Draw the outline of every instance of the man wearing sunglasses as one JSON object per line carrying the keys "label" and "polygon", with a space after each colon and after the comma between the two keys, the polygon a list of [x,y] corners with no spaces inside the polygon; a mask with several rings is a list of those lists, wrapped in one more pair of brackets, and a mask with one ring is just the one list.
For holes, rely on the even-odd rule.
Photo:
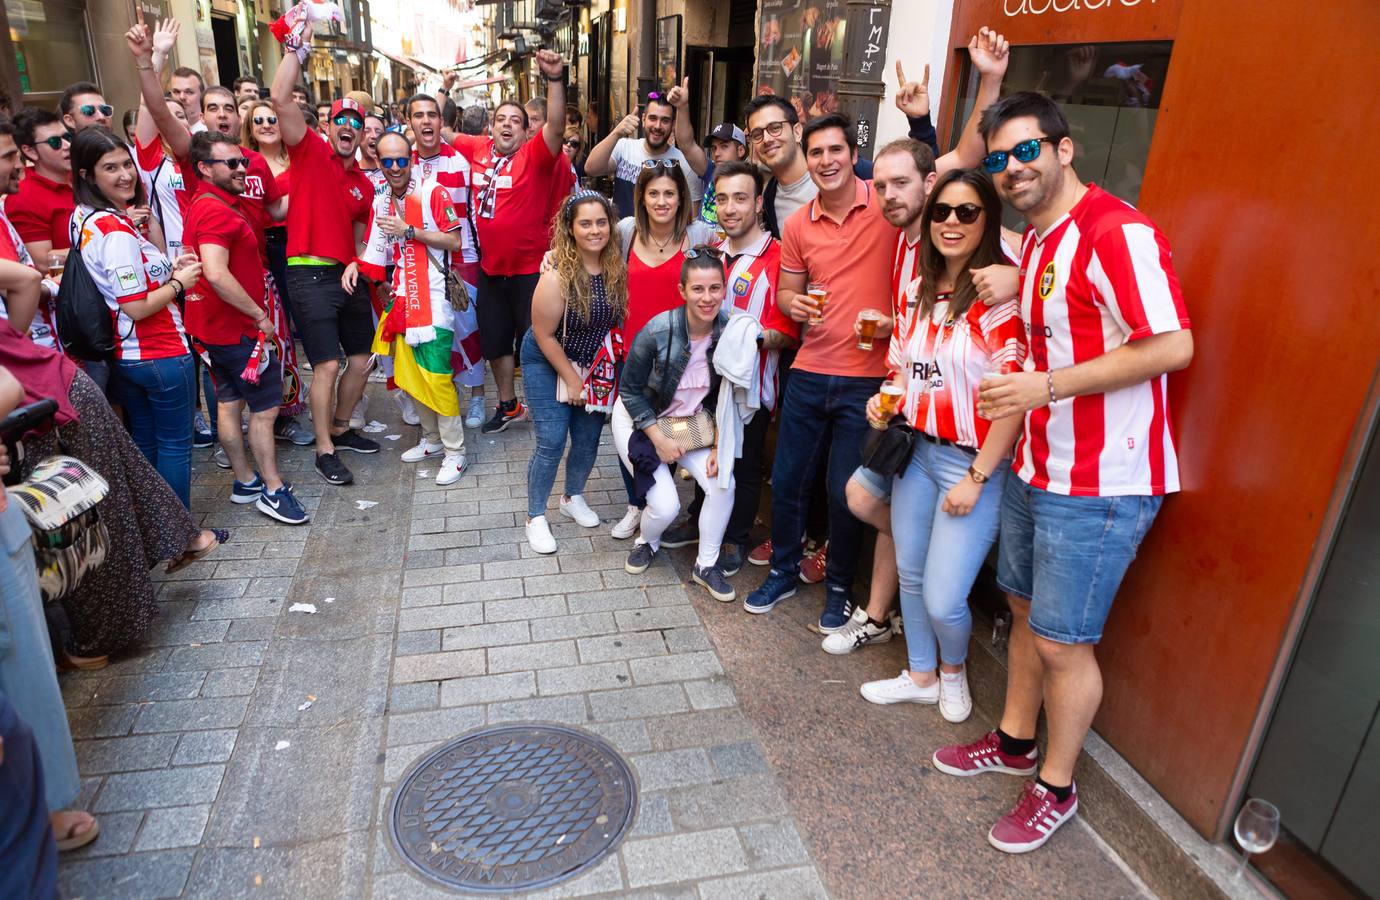
{"label": "man wearing sunglasses", "polygon": [[[1010,854],[1032,851],[1043,845],[1079,809],[1073,769],[1101,700],[1102,680],[1094,650],[1122,579],[1167,494],[1179,490],[1176,449],[1168,409],[1167,374],[1189,365],[1194,341],[1167,239],[1146,216],[1096,186],[1082,183],[1073,168],[1075,146],[1059,105],[1038,93],[1022,92],[1006,96],[983,112],[981,128],[989,152],[983,163],[1003,200],[1025,216],[1028,223],[1021,254],[1019,296],[1030,347],[1025,372],[986,377],[980,385],[979,412],[991,420],[1020,415],[1024,424],[1004,491],[997,578],[1013,613],[1004,711],[997,729],[971,744],[943,747],[933,754],[936,769],[965,777],[997,772],[1029,777],[1012,812],[998,820],[987,834],[990,844]],[[1040,761],[1035,738],[1042,705],[1049,736],[1047,755]]]}
{"label": "man wearing sunglasses", "polygon": [[67,87],[61,96],[59,103],[59,111],[68,129],[74,133],[88,126],[112,128],[114,108],[106,102],[98,86],[90,82],[77,82]]}
{"label": "man wearing sunglasses", "polygon": [[[0,302],[6,316],[16,326],[28,315],[27,305],[34,301],[37,305],[28,327],[28,334],[35,344],[57,350],[53,326],[53,310],[52,299],[56,292],[56,284],[46,279],[39,285],[36,298],[11,290]],[[15,129],[12,123],[0,116],[0,200],[11,197],[19,191],[23,162],[15,138]],[[0,205],[0,260],[19,263],[31,269],[38,268],[18,233]],[[47,275],[46,260],[42,274]]]}
{"label": "man wearing sunglasses", "polygon": [[64,259],[70,246],[69,221],[75,206],[71,183],[70,146],[71,132],[58,115],[46,109],[30,107],[23,110],[15,119],[16,142],[23,157],[31,166],[19,186],[18,191],[5,202],[5,212],[21,237],[32,258],[45,266],[50,255],[55,253]]}
{"label": "man wearing sunglasses", "polygon": [[[634,207],[634,187],[643,165],[649,159],[673,161],[682,167],[691,195],[690,201],[697,206],[701,203],[703,190],[701,175],[706,166],[695,169],[680,148],[670,144],[678,112],[667,95],[659,91],[648,93],[641,117],[633,112],[616,125],[606,138],[591,149],[585,163],[585,171],[592,176],[613,175],[615,179],[614,202],[620,215],[631,215]],[[637,139],[639,126],[643,129],[644,138]],[[693,146],[693,134],[689,145]]]}
{"label": "man wearing sunglasses", "polygon": [[[292,93],[302,76],[302,61],[310,51],[311,30],[309,25],[298,46],[290,46],[280,62],[270,92],[293,172],[288,219],[288,280],[294,314],[305,351],[314,369],[309,398],[316,435],[316,471],[326,482],[338,485],[353,482],[353,475],[340,459],[338,452],[378,453],[379,445],[349,427],[353,411],[365,389],[374,331],[370,301],[362,285],[348,293],[340,282],[346,266],[355,259],[361,248],[375,187],[359,169],[355,160],[364,124],[365,111],[357,101],[345,97],[331,103],[325,142],[311,135],[301,109],[293,102]],[[341,359],[348,360],[342,374]]]}

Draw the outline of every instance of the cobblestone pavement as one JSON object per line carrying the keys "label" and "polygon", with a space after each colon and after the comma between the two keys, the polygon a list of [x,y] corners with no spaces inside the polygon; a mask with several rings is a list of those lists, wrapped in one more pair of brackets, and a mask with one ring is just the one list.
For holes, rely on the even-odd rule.
{"label": "cobblestone pavement", "polygon": [[[198,450],[192,499],[205,524],[232,528],[232,539],[209,559],[160,584],[161,615],[142,650],[100,672],[63,677],[83,783],[80,804],[99,815],[103,833],[91,847],[64,857],[60,875],[63,894],[73,897],[454,897],[429,887],[398,865],[382,828],[391,789],[408,766],[434,745],[482,725],[518,721],[564,722],[601,734],[631,760],[641,786],[639,818],[616,854],[549,895],[630,894],[682,897],[813,897],[869,894],[865,883],[841,885],[824,874],[703,623],[687,587],[692,550],[665,553],[640,577],[623,572],[627,543],[551,514],[561,553],[537,557],[524,543],[525,474],[532,429],[524,423],[492,438],[468,431],[470,471],[448,490],[433,484],[437,461],[404,466],[398,454],[417,440],[375,384],[370,418],[388,423],[377,456],[346,455],[357,481],[345,489],[326,486],[311,469],[311,449],[282,449],[282,466],[314,518],[310,526],[288,529],[227,501],[229,477]],[[608,521],[623,513],[622,486],[608,430],[586,498]],[[1090,896],[1125,895],[1125,879]]]}

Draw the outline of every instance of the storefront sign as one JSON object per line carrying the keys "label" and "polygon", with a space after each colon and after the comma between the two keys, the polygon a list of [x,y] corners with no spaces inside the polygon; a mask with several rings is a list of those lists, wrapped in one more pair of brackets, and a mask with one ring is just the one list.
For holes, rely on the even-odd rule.
{"label": "storefront sign", "polygon": [[1143,3],[1153,5],[1157,0],[1003,0],[1005,16],[1012,17],[1027,15],[1036,16],[1052,13],[1059,14],[1078,11],[1092,11],[1106,8],[1133,7],[1139,6]]}

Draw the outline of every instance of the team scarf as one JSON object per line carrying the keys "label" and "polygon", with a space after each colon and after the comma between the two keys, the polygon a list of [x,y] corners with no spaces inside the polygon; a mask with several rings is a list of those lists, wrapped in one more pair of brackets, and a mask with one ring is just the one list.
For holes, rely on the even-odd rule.
{"label": "team scarf", "polygon": [[[431,288],[430,268],[433,264],[429,256],[427,247],[418,240],[398,239],[393,287],[395,298],[391,308],[381,324],[385,339],[390,341],[400,334],[409,346],[416,347],[435,341],[439,332],[434,323],[446,318],[436,304],[449,304],[442,290],[435,297]],[[403,199],[403,220],[418,231],[425,230],[422,200],[415,191]],[[395,215],[397,198],[389,196],[390,212]]]}

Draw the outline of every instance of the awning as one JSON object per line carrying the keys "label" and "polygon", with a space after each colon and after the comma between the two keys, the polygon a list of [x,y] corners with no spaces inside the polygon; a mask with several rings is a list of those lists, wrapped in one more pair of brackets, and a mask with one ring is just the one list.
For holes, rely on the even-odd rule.
{"label": "awning", "polygon": [[382,50],[375,48],[374,52],[398,65],[414,70],[420,70],[421,64],[413,61],[409,61],[406,57],[394,55]]}

